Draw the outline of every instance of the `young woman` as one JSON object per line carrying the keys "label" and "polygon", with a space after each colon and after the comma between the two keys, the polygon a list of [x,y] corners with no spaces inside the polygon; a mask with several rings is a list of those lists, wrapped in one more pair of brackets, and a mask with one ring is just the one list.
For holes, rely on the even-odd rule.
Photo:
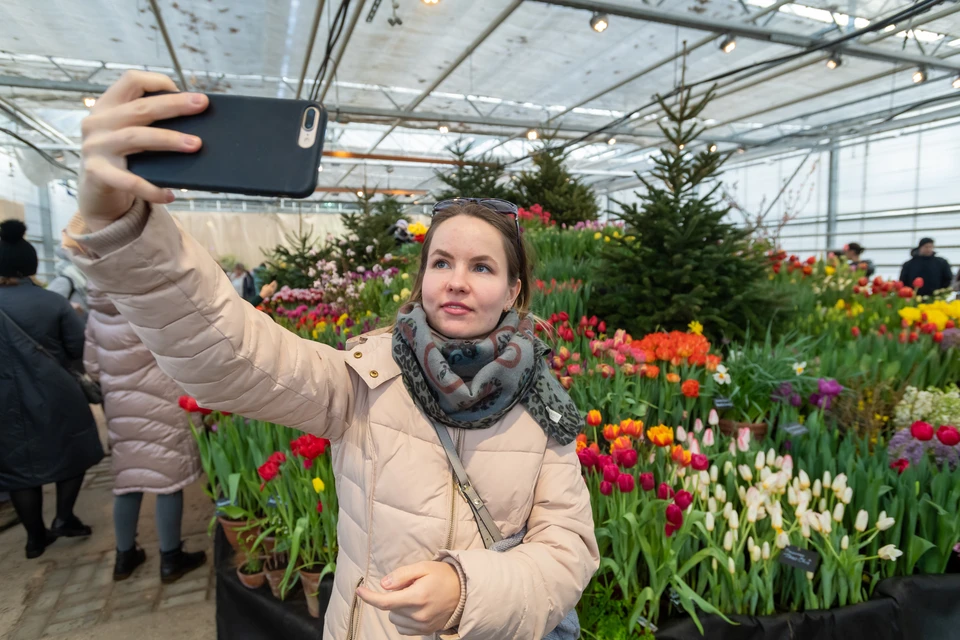
{"label": "young woman", "polygon": [[[514,207],[499,202],[448,203],[437,213],[426,239],[411,303],[401,309],[394,332],[363,338],[353,351],[343,352],[296,337],[241,300],[222,270],[198,244],[182,232],[161,205],[174,196],[126,171],[125,155],[142,150],[197,151],[201,141],[149,125],[153,121],[203,111],[207,98],[193,93],[143,97],[146,92],[177,91],[169,77],[130,71],[102,96],[85,122],[79,211],[66,233],[77,262],[97,288],[107,293],[156,357],[162,369],[205,406],[294,427],[332,440],[340,507],[339,552],[334,593],[325,617],[324,639],[447,637],[470,639],[542,639],[572,610],[599,564],[588,494],[573,443],[583,418],[544,365],[544,347],[536,340],[528,311],[532,288]],[[434,424],[450,432],[471,481],[504,538],[527,529],[522,545],[501,554],[485,548],[472,512],[457,490]]]}
{"label": "young woman", "polygon": [[[73,514],[86,470],[101,460],[103,453],[95,421],[83,391],[67,367],[82,358],[84,339],[83,321],[66,298],[35,284],[32,278],[37,272],[38,258],[35,249],[24,236],[26,228],[20,220],[8,220],[0,224],[0,363],[0,468],[0,491],[8,491],[16,511],[27,533],[26,558],[37,558],[58,537],[87,537],[93,532]],[[43,513],[43,485],[51,483],[57,485],[56,516],[50,531],[46,529]]]}

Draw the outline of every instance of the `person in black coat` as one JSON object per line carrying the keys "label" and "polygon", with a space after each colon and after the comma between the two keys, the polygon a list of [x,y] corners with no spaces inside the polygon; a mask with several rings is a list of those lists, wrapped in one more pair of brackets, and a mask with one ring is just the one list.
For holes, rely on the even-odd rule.
{"label": "person in black coat", "polygon": [[950,288],[952,283],[952,271],[948,261],[936,255],[933,239],[923,238],[916,249],[912,253],[912,258],[904,264],[901,272],[900,279],[906,286],[913,286],[916,278],[922,278],[923,284],[917,290],[918,295],[928,296],[939,290]]}
{"label": "person in black coat", "polygon": [[[56,538],[89,536],[92,530],[79,520],[73,510],[87,469],[99,462],[104,456],[96,425],[85,394],[77,380],[66,368],[70,362],[82,361],[84,345],[84,324],[66,299],[35,284],[31,277],[36,274],[38,263],[36,251],[24,237],[26,228],[21,221],[9,220],[0,224],[0,360],[0,463],[0,491],[9,492],[16,511],[27,532],[26,558],[37,558]],[[49,483],[57,484],[56,517],[49,531],[45,526],[42,509],[42,486]]]}

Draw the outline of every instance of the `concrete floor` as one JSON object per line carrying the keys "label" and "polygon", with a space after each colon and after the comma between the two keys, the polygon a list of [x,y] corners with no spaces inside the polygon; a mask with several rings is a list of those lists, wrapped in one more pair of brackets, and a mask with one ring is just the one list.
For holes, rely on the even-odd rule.
{"label": "concrete floor", "polygon": [[[80,640],[138,640],[201,639],[216,638],[212,542],[205,532],[213,509],[198,483],[185,490],[183,536],[188,550],[206,549],[209,562],[172,585],[161,585],[159,578],[159,554],[154,519],[155,498],[149,495],[144,498],[140,516],[138,541],[147,553],[148,559],[127,582],[113,583],[112,574],[115,551],[112,516],[112,477],[109,457],[89,471],[75,511],[82,520],[94,529],[89,539],[60,539],[38,559],[26,560],[24,552],[26,533],[20,524],[0,534],[0,638],[12,640],[35,640],[41,638]],[[54,486],[45,489],[44,508],[48,525],[54,517]]]}

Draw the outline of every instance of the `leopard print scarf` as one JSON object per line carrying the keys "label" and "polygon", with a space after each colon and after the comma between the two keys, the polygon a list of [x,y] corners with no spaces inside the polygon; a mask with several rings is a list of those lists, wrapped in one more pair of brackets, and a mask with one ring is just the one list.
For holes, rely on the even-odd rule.
{"label": "leopard print scarf", "polygon": [[469,429],[487,428],[497,423],[517,402],[521,403],[547,434],[563,445],[573,442],[580,430],[582,418],[577,408],[545,362],[551,350],[534,335],[534,323],[530,315],[521,319],[515,309],[508,312],[497,327],[485,338],[477,340],[443,339],[432,332],[420,303],[409,303],[400,309],[393,334],[393,356],[401,370],[404,383],[417,405],[429,419],[451,427]]}

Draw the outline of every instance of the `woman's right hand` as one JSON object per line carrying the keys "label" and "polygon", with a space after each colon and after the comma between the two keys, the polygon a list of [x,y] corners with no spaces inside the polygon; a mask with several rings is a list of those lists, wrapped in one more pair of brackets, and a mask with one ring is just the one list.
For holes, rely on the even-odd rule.
{"label": "woman's right hand", "polygon": [[[200,149],[202,141],[197,137],[166,129],[148,126],[155,121],[200,113],[208,107],[208,97],[197,93],[180,93],[172,80],[161,74],[132,70],[127,72],[98,99],[90,114],[82,122],[82,152],[78,199],[80,212],[91,232],[102,229],[127,212],[137,197],[152,203],[167,204],[174,200],[173,192],[156,186],[127,170],[126,156],[145,151],[173,151],[192,153]],[[167,95],[145,97],[145,93],[162,91],[175,92]]]}

